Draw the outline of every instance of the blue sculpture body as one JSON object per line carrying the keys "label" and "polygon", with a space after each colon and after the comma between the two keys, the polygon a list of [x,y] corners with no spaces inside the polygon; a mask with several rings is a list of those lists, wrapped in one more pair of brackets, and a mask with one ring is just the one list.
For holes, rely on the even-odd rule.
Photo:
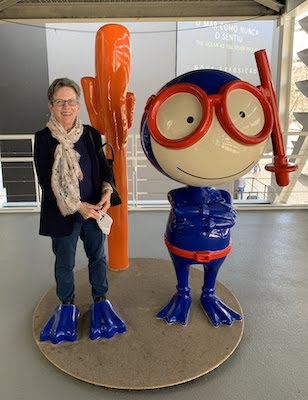
{"label": "blue sculpture body", "polygon": [[215,294],[215,283],[220,268],[231,249],[230,228],[235,224],[235,215],[230,194],[224,190],[215,189],[214,185],[218,185],[238,179],[254,167],[266,148],[269,136],[272,134],[275,162],[266,168],[276,173],[277,184],[288,185],[288,173],[297,167],[289,164],[285,156],[270,73],[265,51],[261,50],[256,55],[262,85],[257,87],[242,81],[228,73],[216,70],[197,70],[181,75],[165,85],[157,94],[150,97],[146,105],[141,124],[141,141],[145,154],[155,168],[172,179],[188,186],[169,191],[168,197],[171,207],[165,235],[165,242],[173,262],[177,279],[176,293],[156,316],[170,323],[187,324],[191,301],[189,279],[189,267],[194,264],[204,264],[204,282],[200,299],[202,308],[214,326],[224,324],[229,325],[243,318],[221,301]]}
{"label": "blue sculpture body", "polygon": [[178,280],[177,293],[163,310],[158,313],[158,318],[164,318],[168,323],[178,322],[186,326],[191,303],[190,288],[188,284],[189,269],[192,264],[204,264],[204,284],[202,289],[201,302],[203,308],[215,326],[223,323],[231,325],[234,320],[240,320],[241,316],[222,303],[215,295],[215,283],[217,274],[226,256],[231,251],[230,234],[230,228],[235,224],[235,213],[231,205],[231,199],[228,192],[210,187],[193,187],[189,186],[185,188],[174,190],[169,193],[169,200],[172,206],[166,230],[165,241],[172,258]]}

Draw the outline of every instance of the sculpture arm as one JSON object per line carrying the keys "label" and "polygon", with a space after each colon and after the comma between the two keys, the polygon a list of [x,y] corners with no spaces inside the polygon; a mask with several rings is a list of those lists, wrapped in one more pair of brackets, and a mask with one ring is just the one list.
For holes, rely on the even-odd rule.
{"label": "sculpture arm", "polygon": [[135,94],[131,92],[128,92],[126,98],[126,104],[127,116],[128,128],[131,128],[132,124],[133,125],[134,107],[135,109],[136,99]]}
{"label": "sculpture arm", "polygon": [[97,100],[95,90],[95,79],[91,77],[85,77],[81,79],[81,83],[83,90],[86,105],[92,126],[96,127],[99,131],[103,133],[105,132],[103,118],[100,118],[99,112],[98,111]]}
{"label": "sculpture arm", "polygon": [[236,214],[234,208],[232,207],[230,194],[226,191],[221,191],[221,200],[213,202],[209,205],[210,213],[210,217],[213,221],[215,225],[215,228],[231,228],[235,223]]}

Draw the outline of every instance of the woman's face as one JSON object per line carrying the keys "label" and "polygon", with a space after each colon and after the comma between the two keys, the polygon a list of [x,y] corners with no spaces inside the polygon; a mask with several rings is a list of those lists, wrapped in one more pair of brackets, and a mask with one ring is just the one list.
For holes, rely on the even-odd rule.
{"label": "woman's face", "polygon": [[[49,109],[50,111],[61,125],[63,126],[65,130],[69,131],[74,125],[75,121],[80,109],[80,104],[78,98],[77,100],[77,95],[73,89],[69,87],[63,87],[55,92],[53,99],[53,103],[49,103]],[[64,105],[57,105],[57,100],[67,100]],[[77,101],[77,105],[70,105],[67,101],[70,100]]]}

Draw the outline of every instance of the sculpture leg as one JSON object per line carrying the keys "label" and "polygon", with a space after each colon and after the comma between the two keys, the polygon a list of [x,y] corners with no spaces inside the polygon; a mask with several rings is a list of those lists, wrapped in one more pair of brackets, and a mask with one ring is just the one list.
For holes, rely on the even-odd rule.
{"label": "sculpture leg", "polygon": [[204,265],[204,284],[202,289],[201,302],[203,309],[207,315],[214,326],[218,326],[222,324],[232,325],[233,321],[240,320],[243,318],[237,313],[221,301],[215,294],[215,287],[217,275],[220,268],[222,264],[226,257],[220,259],[214,260]]}
{"label": "sculpture leg", "polygon": [[188,279],[191,260],[177,256],[171,253],[170,253],[174,266],[177,278],[177,292],[171,299],[168,303],[162,310],[158,312],[157,317],[165,320],[169,323],[180,323],[183,325],[187,325],[189,312],[192,300],[191,299],[190,291],[190,287],[188,283]]}

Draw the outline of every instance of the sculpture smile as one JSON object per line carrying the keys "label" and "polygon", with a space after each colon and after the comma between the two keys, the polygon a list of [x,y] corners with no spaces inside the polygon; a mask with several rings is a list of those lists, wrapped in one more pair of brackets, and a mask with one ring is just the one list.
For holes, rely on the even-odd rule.
{"label": "sculpture smile", "polygon": [[218,177],[210,178],[198,176],[185,171],[179,167],[177,167],[177,169],[184,173],[193,177],[195,177],[201,179],[213,180],[229,178],[237,175],[244,171],[255,163],[254,161],[251,163],[243,169],[242,170],[230,175],[222,177]]}

